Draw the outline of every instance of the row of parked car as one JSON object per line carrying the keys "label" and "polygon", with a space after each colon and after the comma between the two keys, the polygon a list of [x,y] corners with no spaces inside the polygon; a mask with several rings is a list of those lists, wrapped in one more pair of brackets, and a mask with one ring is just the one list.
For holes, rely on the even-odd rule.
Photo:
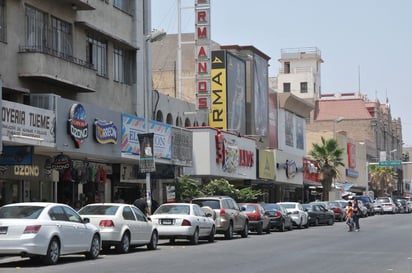
{"label": "row of parked car", "polygon": [[[294,202],[266,203],[237,203],[229,196],[210,196],[193,199],[190,203],[167,203],[160,205],[152,215],[147,216],[134,205],[118,203],[102,203],[88,204],[77,211],[65,204],[41,202],[30,202],[9,204],[0,207],[0,256],[21,256],[40,260],[49,265],[57,263],[61,255],[82,253],[89,259],[95,259],[100,255],[100,251],[112,249],[120,253],[127,253],[132,247],[145,246],[150,250],[157,249],[158,239],[167,239],[173,244],[176,239],[187,239],[192,244],[198,244],[200,240],[214,241],[216,234],[223,234],[225,239],[231,240],[236,233],[245,239],[251,231],[259,234],[290,230],[294,228],[307,228],[311,225],[315,226],[321,224],[333,225],[335,221],[345,221],[346,200],[323,202],[318,201],[305,204]],[[372,207],[370,211],[371,215],[378,213],[378,208],[382,209],[381,213],[398,211],[387,209],[397,207],[392,199],[377,198],[374,202],[368,202],[365,206],[361,200],[365,218],[368,214],[368,206]],[[403,209],[403,213],[412,211],[411,206]]]}

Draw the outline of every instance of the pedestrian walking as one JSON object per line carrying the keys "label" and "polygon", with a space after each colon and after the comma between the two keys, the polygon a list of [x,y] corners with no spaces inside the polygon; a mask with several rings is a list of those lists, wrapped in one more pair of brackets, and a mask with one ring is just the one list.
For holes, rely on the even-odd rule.
{"label": "pedestrian walking", "polygon": [[346,224],[347,224],[349,228],[348,232],[352,232],[354,229],[353,217],[353,213],[352,202],[349,201],[347,204],[346,211]]}
{"label": "pedestrian walking", "polygon": [[361,211],[359,207],[358,201],[359,200],[355,199],[353,205],[353,220],[356,233],[357,232],[358,232],[360,228],[359,221],[359,220],[361,216]]}

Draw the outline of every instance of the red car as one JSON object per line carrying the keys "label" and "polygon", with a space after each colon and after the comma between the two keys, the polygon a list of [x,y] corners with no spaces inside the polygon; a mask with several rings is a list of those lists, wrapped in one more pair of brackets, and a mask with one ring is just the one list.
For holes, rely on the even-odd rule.
{"label": "red car", "polygon": [[264,230],[267,234],[271,232],[270,224],[270,220],[267,213],[261,205],[257,203],[240,203],[239,206],[240,206],[243,213],[246,214],[249,220],[249,230],[253,232],[253,231],[258,233],[256,234],[262,234]]}

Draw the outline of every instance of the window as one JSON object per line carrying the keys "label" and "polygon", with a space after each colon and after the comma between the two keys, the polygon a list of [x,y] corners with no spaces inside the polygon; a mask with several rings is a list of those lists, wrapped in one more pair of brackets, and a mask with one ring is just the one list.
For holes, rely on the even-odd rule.
{"label": "window", "polygon": [[32,49],[36,49],[41,50],[47,47],[47,32],[48,18],[47,14],[30,6],[26,6],[25,15],[25,27],[26,31],[25,35],[26,45]]}
{"label": "window", "polygon": [[107,42],[105,41],[99,40],[88,35],[87,40],[87,51],[86,55],[88,63],[92,64],[93,68],[97,70],[97,74],[104,77],[107,77]]}
{"label": "window", "polygon": [[283,92],[290,92],[291,90],[291,83],[283,83]]}
{"label": "window", "polygon": [[131,13],[132,9],[131,0],[114,0],[113,5],[117,8],[128,13]]}
{"label": "window", "polygon": [[290,72],[290,62],[285,62],[284,65],[284,73],[289,74]]}
{"label": "window", "polygon": [[308,86],[307,82],[301,82],[300,85],[300,92],[303,93],[308,93]]}
{"label": "window", "polygon": [[72,37],[72,28],[71,24],[54,17],[51,17],[51,47],[55,53],[59,53],[59,55],[68,56],[73,56]]}
{"label": "window", "polygon": [[0,41],[6,42],[6,13],[5,4],[5,0],[0,0]]}
{"label": "window", "polygon": [[136,220],[131,208],[129,207],[124,207],[123,210],[122,215],[125,220],[130,220],[134,221]]}
{"label": "window", "polygon": [[115,48],[114,51],[114,59],[113,63],[114,69],[114,80],[120,82],[120,83],[131,84],[132,82],[132,54],[124,49],[119,48]]}

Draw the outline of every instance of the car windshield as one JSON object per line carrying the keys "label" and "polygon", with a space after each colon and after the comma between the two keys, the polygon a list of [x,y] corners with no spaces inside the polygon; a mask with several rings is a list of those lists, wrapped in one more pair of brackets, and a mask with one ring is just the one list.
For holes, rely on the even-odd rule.
{"label": "car windshield", "polygon": [[245,208],[245,212],[249,212],[254,213],[256,212],[256,207],[252,205],[242,205],[243,208]]}
{"label": "car windshield", "polygon": [[268,204],[263,206],[266,211],[281,211],[281,209],[279,205],[273,204]]}
{"label": "car windshield", "polygon": [[312,206],[310,205],[306,205],[304,204],[302,205],[304,209],[308,211],[312,211]]}
{"label": "car windshield", "polygon": [[179,205],[165,204],[167,205],[162,205],[155,211],[154,215],[163,214],[180,214],[189,215],[190,213],[190,207],[187,205]]}
{"label": "car windshield", "polygon": [[199,205],[201,207],[207,206],[213,209],[220,209],[220,202],[217,200],[208,200],[196,199],[198,200],[193,200],[192,203]]}
{"label": "car windshield", "polygon": [[37,219],[43,210],[45,208],[41,206],[6,206],[1,208],[0,209],[0,219]]}
{"label": "car windshield", "polygon": [[284,208],[289,209],[295,209],[296,207],[296,205],[292,203],[283,203],[281,204]]}
{"label": "car windshield", "polygon": [[78,213],[81,215],[115,215],[119,207],[120,206],[110,205],[102,205],[100,206],[94,205],[90,206],[86,206],[81,209]]}

